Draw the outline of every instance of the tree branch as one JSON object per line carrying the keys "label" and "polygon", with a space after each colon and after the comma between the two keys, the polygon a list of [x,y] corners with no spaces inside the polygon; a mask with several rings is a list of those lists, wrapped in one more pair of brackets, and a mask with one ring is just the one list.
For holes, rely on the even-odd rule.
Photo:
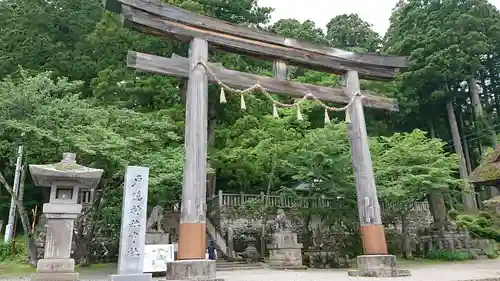
{"label": "tree branch", "polygon": [[0,172],[0,183],[3,184],[3,185],[12,198],[14,198],[14,199],[16,206],[18,206],[22,204],[22,200],[21,202],[18,197],[16,197],[14,192],[12,188],[8,183],[5,178],[4,179],[3,173]]}

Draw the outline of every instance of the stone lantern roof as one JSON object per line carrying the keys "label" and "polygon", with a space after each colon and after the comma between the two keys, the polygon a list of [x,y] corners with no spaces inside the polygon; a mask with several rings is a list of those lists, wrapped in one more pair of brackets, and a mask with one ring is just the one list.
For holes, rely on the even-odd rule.
{"label": "stone lantern roof", "polygon": [[101,178],[104,171],[101,169],[96,169],[83,166],[76,163],[76,154],[72,153],[63,153],[63,159],[58,163],[42,165],[29,165],[30,171],[33,181],[36,186],[50,187],[53,185],[60,186],[64,185],[71,186],[79,185],[91,189],[97,186]]}

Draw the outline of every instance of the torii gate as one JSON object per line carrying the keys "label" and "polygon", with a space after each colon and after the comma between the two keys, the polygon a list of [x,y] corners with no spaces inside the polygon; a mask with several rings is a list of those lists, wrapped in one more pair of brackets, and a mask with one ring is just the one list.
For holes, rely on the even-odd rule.
{"label": "torii gate", "polygon": [[[306,93],[312,93],[321,100],[340,103],[354,102],[349,110],[351,119],[349,130],[364,255],[358,257],[358,271],[351,271],[350,275],[379,277],[408,275],[410,271],[396,270],[396,256],[389,255],[381,218],[368,143],[363,105],[391,111],[398,111],[398,105],[396,100],[360,92],[359,78],[382,80],[393,80],[400,69],[408,66],[407,58],[356,53],[279,36],[236,25],[194,13],[153,0],[105,0],[105,9],[121,14],[123,26],[143,33],[190,42],[189,59],[176,56],[167,58],[129,51],[128,66],[140,70],[184,78],[188,78],[186,100],[185,145],[185,161],[179,237],[178,260],[168,265],[167,280],[189,280],[194,279],[215,280],[215,263],[205,260],[206,238],[206,186],[208,82],[214,78],[207,73],[206,65],[227,85],[242,89],[258,84],[269,91],[301,99]],[[233,71],[208,63],[208,50],[210,46],[236,53],[274,60],[274,78],[267,77]],[[344,75],[345,90],[286,81],[286,62],[312,69]],[[365,99],[353,98],[361,94]]]}

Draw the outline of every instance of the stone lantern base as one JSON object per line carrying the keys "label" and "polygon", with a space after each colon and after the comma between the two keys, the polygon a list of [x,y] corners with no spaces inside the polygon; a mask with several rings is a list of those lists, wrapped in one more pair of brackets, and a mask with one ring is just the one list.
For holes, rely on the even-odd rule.
{"label": "stone lantern base", "polygon": [[32,281],[74,281],[79,280],[79,273],[74,273],[74,265],[75,263],[73,259],[42,259],[38,261],[37,269],[37,273],[33,274],[31,278]]}
{"label": "stone lantern base", "polygon": [[75,281],[79,280],[79,274],[77,273],[37,273],[32,275],[31,280],[34,281]]}
{"label": "stone lantern base", "polygon": [[66,281],[79,280],[79,274],[74,272],[75,264],[74,259],[39,259],[37,266],[37,273],[33,274],[31,278],[32,281],[53,281]]}

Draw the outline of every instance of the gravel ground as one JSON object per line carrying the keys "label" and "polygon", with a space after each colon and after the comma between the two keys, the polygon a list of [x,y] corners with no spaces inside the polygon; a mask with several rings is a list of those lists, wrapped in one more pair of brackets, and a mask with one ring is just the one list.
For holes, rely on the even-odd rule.
{"label": "gravel ground", "polygon": [[[500,281],[500,260],[491,261],[486,261],[474,262],[455,264],[437,265],[422,266],[418,268],[412,268],[412,276],[401,278],[377,278],[376,281],[394,281],[398,280],[411,281],[454,281],[477,280]],[[265,269],[259,269],[259,270],[219,272],[217,277],[223,278],[227,281],[323,281],[340,280],[373,281],[373,278],[362,278],[348,277],[345,270],[338,270],[328,269],[322,270],[312,269],[304,271],[280,271]],[[108,280],[108,276],[111,272],[96,272],[92,273],[80,273],[80,280],[91,281],[101,281]],[[0,279],[0,281],[13,281],[30,280],[30,275],[22,277],[16,277],[5,279]],[[157,280],[165,280],[164,277],[154,278]]]}

